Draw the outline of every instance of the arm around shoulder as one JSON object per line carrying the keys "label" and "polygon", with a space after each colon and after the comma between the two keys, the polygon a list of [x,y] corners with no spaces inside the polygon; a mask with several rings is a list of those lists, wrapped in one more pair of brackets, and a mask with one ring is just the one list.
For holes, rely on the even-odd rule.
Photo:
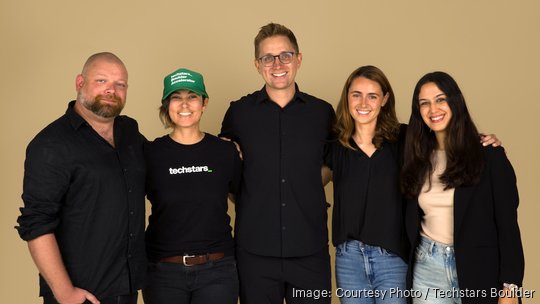
{"label": "arm around shoulder", "polygon": [[220,132],[217,136],[222,138],[224,137],[228,139],[236,142],[237,141],[237,137],[236,137],[234,125],[235,125],[235,119],[234,115],[235,109],[235,102],[231,102],[229,107],[226,112],[223,119]]}

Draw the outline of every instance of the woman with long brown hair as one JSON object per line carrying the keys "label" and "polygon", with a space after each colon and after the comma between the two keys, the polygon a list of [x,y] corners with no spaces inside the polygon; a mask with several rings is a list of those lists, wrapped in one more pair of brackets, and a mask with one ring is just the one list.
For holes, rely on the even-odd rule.
{"label": "woman with long brown hair", "polygon": [[[405,297],[391,292],[405,289],[407,246],[403,225],[402,201],[399,186],[400,148],[403,144],[405,128],[401,127],[395,112],[395,97],[389,81],[381,70],[373,66],[364,66],[354,70],[345,83],[337,109],[336,131],[338,139],[332,146],[328,164],[333,172],[334,194],[333,225],[333,243],[336,248],[336,265],[337,295],[343,303],[405,303]],[[358,294],[359,290],[366,291]]]}

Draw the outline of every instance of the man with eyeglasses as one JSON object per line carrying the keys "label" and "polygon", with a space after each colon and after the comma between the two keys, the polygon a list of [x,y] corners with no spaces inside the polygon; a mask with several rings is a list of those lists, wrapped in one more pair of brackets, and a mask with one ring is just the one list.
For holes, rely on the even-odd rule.
{"label": "man with eyeglasses", "polygon": [[331,129],[335,116],[332,106],[327,102],[299,91],[295,81],[296,74],[301,65],[302,57],[295,37],[291,30],[282,25],[271,23],[262,27],[255,39],[255,66],[266,83],[262,89],[231,103],[224,118],[220,136],[230,138],[240,145],[244,158],[243,181],[236,205],[235,237],[237,242],[237,258],[240,282],[240,298],[242,304],[283,303],[284,298],[288,303],[330,303],[331,289],[331,274],[328,250],[327,211],[323,182],[321,178],[326,144],[331,136]]}

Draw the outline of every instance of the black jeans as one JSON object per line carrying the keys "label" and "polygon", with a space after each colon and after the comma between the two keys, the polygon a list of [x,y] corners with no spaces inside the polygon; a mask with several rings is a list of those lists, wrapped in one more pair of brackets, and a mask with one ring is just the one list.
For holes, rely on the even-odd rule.
{"label": "black jeans", "polygon": [[149,262],[145,287],[143,289],[143,296],[145,304],[168,304],[172,303],[179,304],[236,304],[238,299],[239,287],[235,257],[226,257],[216,261],[211,261],[203,265],[184,266],[183,264],[179,264],[159,262]]}
{"label": "black jeans", "polygon": [[[124,295],[111,297],[103,299],[99,299],[101,304],[137,304],[138,294],[139,293],[133,293],[135,294],[128,295]],[[46,304],[58,304],[57,300],[56,300],[52,294],[48,294],[43,296],[43,303]],[[91,304],[91,302],[87,301],[86,301],[82,304]]]}
{"label": "black jeans", "polygon": [[290,257],[286,258],[261,256],[249,252],[238,246],[236,252],[237,256],[240,284],[240,304],[281,304],[285,301],[289,304],[330,304],[332,295],[330,258],[327,246],[313,255],[302,257]]}

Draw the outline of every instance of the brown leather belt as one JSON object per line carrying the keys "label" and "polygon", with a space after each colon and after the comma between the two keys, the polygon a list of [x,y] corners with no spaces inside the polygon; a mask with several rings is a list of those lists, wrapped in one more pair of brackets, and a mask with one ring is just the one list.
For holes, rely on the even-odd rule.
{"label": "brown leather belt", "polygon": [[167,257],[160,259],[160,262],[182,264],[185,266],[189,266],[206,264],[210,261],[214,261],[222,259],[226,255],[222,252],[214,252],[216,253],[211,253],[204,255],[195,255],[173,256]]}

